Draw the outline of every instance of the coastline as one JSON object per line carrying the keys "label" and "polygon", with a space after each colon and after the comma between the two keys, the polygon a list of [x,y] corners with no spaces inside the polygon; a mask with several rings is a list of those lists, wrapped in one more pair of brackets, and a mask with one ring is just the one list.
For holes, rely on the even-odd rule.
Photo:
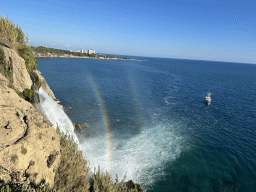
{"label": "coastline", "polygon": [[91,59],[95,59],[110,60],[135,60],[137,59],[133,59],[127,58],[129,59],[117,58],[113,58],[97,57],[93,57],[83,56],[85,57],[81,56],[35,56],[35,59],[42,58],[76,58]]}
{"label": "coastline", "polygon": [[30,46],[31,49],[35,58],[88,58],[100,59],[115,60],[136,60],[126,57],[119,56],[113,55],[102,54],[100,53],[98,54],[94,53],[96,52],[92,53],[74,52],[66,50],[50,48],[45,47],[41,46],[37,46],[37,47]]}

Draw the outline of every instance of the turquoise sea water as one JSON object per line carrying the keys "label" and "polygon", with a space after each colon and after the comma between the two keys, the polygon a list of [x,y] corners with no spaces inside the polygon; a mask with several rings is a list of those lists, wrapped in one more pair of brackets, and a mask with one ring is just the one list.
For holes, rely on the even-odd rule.
{"label": "turquoise sea water", "polygon": [[[88,122],[90,129],[78,134],[83,151],[93,166],[101,165],[101,170],[108,170],[114,177],[117,173],[120,180],[125,173],[128,180],[131,179],[137,182],[150,191],[240,191],[244,192],[255,191],[256,187],[256,99],[256,65],[246,64],[189,60],[139,57],[133,57],[141,61],[131,60],[107,60],[58,58],[38,59],[40,70],[58,99],[63,103],[66,113],[72,121],[79,123]],[[203,101],[208,92],[212,92],[212,104],[208,107]]]}

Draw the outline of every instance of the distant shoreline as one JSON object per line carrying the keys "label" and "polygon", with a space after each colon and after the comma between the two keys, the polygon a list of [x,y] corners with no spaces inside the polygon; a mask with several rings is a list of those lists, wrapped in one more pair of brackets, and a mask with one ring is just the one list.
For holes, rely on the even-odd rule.
{"label": "distant shoreline", "polygon": [[[66,50],[59,49],[49,48],[42,46],[38,46],[36,47],[30,46],[34,55],[35,58],[92,58],[97,59],[116,60],[136,60],[126,57],[115,56],[113,55],[99,54],[93,53],[83,53],[83,51],[79,52],[74,52]],[[89,52],[89,50],[87,51]]]}
{"label": "distant shoreline", "polygon": [[94,59],[109,60],[135,60],[137,59],[126,58],[128,59],[120,58],[114,58],[116,57],[112,58],[103,58],[105,57],[101,58],[84,56],[85,57],[81,56],[35,56],[36,60],[38,58],[79,58],[90,59]]}
{"label": "distant shoreline", "polygon": [[61,56],[55,56],[57,57],[53,56],[55,57],[35,57],[35,59],[40,58],[73,58],[88,59],[94,59],[109,60],[137,60],[135,59],[130,59],[116,58],[100,58],[94,57],[96,58],[92,57],[85,57],[75,56],[71,57]]}

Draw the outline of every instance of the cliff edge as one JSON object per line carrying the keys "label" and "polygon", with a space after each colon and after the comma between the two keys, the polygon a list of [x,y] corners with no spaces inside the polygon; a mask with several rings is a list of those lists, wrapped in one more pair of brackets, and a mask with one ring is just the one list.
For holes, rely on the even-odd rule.
{"label": "cliff edge", "polygon": [[[11,73],[11,81],[2,74],[0,72],[0,154],[0,181],[5,183],[10,181],[27,184],[31,183],[38,184],[43,181],[52,187],[54,184],[54,176],[60,162],[60,137],[47,119],[37,111],[33,105],[18,95],[13,87],[22,92],[26,89],[30,89],[32,85],[32,81],[26,67],[24,59],[19,56],[16,51],[8,47],[0,46],[0,48],[4,51],[8,68]],[[38,70],[36,72],[39,76],[40,80],[45,82],[43,84],[51,98],[56,99],[53,93],[43,77],[41,76]]]}

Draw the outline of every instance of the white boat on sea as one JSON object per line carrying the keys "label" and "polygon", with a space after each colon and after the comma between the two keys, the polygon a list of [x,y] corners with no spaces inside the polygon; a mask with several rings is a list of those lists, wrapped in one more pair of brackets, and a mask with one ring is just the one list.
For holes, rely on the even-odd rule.
{"label": "white boat on sea", "polygon": [[207,95],[205,98],[205,102],[209,105],[211,104],[211,93],[209,91]]}

